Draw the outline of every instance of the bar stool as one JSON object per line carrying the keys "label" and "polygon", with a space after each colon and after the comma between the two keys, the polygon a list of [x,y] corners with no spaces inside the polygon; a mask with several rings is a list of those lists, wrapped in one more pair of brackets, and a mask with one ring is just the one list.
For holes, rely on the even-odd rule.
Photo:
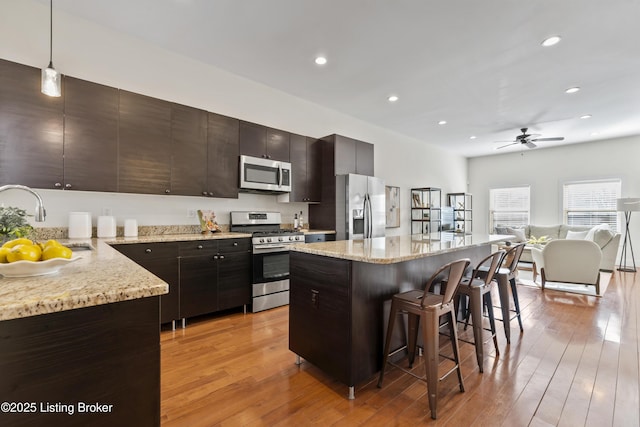
{"label": "bar stool", "polygon": [[[393,295],[385,343],[382,368],[379,376],[378,387],[382,386],[386,364],[388,363],[421,380],[426,382],[432,419],[436,419],[436,415],[438,388],[438,382],[457,370],[460,392],[465,391],[459,361],[459,352],[454,311],[453,297],[467,267],[470,263],[469,259],[461,259],[446,264],[439,268],[437,272],[430,277],[423,290],[413,290]],[[401,313],[407,313],[409,320],[408,342],[407,347],[411,367],[414,361],[418,330],[418,326],[422,327],[426,377],[421,377],[388,360],[389,356],[401,351],[404,347],[390,354],[389,349],[396,317]],[[449,335],[453,351],[453,358],[442,356],[455,362],[455,366],[441,378],[438,378],[439,350],[439,339],[440,319],[445,315],[449,326]],[[448,279],[449,285],[443,295],[433,294],[429,290],[437,278],[442,276],[448,270]]]}
{"label": "bar stool", "polygon": [[[495,274],[495,277],[498,284],[500,307],[502,314],[502,318],[495,319],[503,322],[506,340],[510,345],[510,321],[517,317],[521,333],[523,332],[523,327],[516,283],[517,273],[517,266],[523,251],[525,247],[526,243],[521,243],[511,247],[505,254],[501,266]],[[511,294],[513,299],[514,309],[510,309],[509,292],[511,288]],[[512,318],[511,313],[516,313]]]}
{"label": "bar stool", "polygon": [[487,330],[491,332],[496,353],[499,354],[492,300],[491,295],[491,291],[494,287],[494,275],[498,268],[505,254],[505,250],[500,250],[484,258],[476,267],[468,277],[463,277],[460,284],[457,289],[455,299],[455,312],[458,313],[458,309],[460,297],[464,297],[469,299],[469,309],[464,315],[465,331],[469,321],[469,315],[471,315],[474,338],[474,341],[461,340],[475,345],[477,360],[480,372],[483,373],[484,347],[482,319],[483,319],[483,307],[486,308],[490,326]]}

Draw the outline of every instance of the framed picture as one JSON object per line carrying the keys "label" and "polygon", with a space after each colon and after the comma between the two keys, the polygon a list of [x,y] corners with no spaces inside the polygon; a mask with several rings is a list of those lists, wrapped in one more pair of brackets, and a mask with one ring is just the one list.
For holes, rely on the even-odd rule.
{"label": "framed picture", "polygon": [[392,186],[385,186],[386,215],[386,228],[400,227],[400,188]]}

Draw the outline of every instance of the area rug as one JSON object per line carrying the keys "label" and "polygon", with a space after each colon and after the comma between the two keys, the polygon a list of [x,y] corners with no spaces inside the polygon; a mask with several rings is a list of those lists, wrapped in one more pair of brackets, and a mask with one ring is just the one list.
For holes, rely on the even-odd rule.
{"label": "area rug", "polygon": [[[547,281],[545,285],[545,290],[548,289],[579,294],[595,296],[601,296],[605,293],[612,275],[612,273],[601,272],[600,277],[600,295],[596,295],[594,286],[591,286],[576,284],[563,283]],[[539,275],[536,282],[533,281],[533,275],[532,271],[524,270],[518,270],[518,283],[525,286],[535,287],[541,289],[541,279]]]}

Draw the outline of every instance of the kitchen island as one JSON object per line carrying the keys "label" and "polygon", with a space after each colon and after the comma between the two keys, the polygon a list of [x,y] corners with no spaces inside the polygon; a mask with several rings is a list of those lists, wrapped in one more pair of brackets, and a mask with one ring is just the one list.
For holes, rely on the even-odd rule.
{"label": "kitchen island", "polygon": [[99,238],[79,243],[73,254],[81,258],[66,265],[54,274],[30,277],[0,277],[0,401],[3,405],[0,414],[0,425],[160,425],[160,405],[159,297],[167,292],[167,284],[116,251]]}
{"label": "kitchen island", "polygon": [[388,302],[394,294],[412,289],[422,289],[429,276],[445,263],[462,258],[469,258],[474,265],[490,253],[492,243],[508,240],[511,236],[479,234],[467,235],[443,233],[438,240],[425,235],[411,235],[307,244],[292,247],[290,258],[290,291],[289,346],[290,350],[349,387],[349,398],[354,398],[354,385],[369,379],[381,369],[384,336],[389,310]]}

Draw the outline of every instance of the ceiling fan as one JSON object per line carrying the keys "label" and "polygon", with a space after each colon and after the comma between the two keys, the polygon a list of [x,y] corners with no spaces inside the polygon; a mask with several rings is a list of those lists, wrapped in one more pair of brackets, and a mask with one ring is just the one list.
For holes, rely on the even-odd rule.
{"label": "ceiling fan", "polygon": [[496,141],[499,142],[511,142],[507,144],[496,148],[499,149],[504,148],[512,145],[521,144],[526,146],[531,149],[538,146],[533,142],[544,141],[560,141],[564,140],[564,137],[537,138],[541,134],[527,134],[528,128],[521,128],[522,135],[517,135],[514,141]]}

